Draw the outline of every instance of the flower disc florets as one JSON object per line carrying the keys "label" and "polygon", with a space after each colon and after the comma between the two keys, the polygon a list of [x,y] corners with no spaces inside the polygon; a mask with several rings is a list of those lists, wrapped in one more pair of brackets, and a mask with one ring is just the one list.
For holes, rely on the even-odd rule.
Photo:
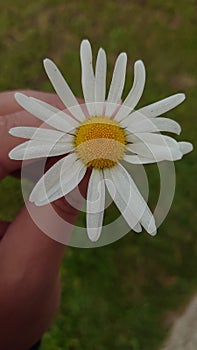
{"label": "flower disc florets", "polygon": [[117,163],[124,155],[125,151],[126,139],[126,135],[124,129],[120,127],[118,123],[108,117],[104,116],[93,116],[80,125],[77,129],[75,136],[74,143],[76,150],[77,154],[82,160],[86,166],[100,169],[105,168],[110,168],[117,164]]}

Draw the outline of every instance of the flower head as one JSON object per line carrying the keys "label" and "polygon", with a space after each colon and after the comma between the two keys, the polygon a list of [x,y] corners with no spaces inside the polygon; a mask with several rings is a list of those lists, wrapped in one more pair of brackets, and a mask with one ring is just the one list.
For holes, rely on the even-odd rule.
{"label": "flower head", "polygon": [[139,232],[144,228],[152,235],[156,235],[156,226],[154,218],[146,202],[139,191],[135,183],[123,165],[123,161],[133,164],[145,164],[168,160],[172,161],[181,159],[184,154],[192,151],[192,145],[188,142],[178,142],[170,136],[161,135],[160,132],[169,132],[179,134],[181,130],[180,125],[173,120],[159,116],[180,104],[185,98],[184,94],[179,93],[142,108],[136,111],[135,108],[142,95],[145,83],[145,68],[142,61],[137,61],[134,66],[134,83],[125,100],[121,103],[121,98],[125,81],[127,57],[125,53],[121,53],[117,58],[108,94],[106,99],[106,55],[104,49],[99,49],[94,73],[92,65],[92,51],[88,39],[81,42],[82,87],[85,103],[83,108],[78,102],[58,69],[52,61],[48,59],[43,60],[46,72],[58,95],[64,104],[66,109],[62,111],[40,100],[19,93],[15,95],[17,102],[26,110],[53,128],[16,127],[10,130],[11,135],[31,139],[12,149],[9,155],[11,159],[18,159],[22,160],[60,155],[65,155],[50,168],[41,178],[35,186],[29,199],[39,207],[64,196],[70,192],[78,185],[85,175],[87,168],[91,168],[87,194],[87,232],[90,240],[95,241],[99,239],[102,228],[106,188],[128,224],[134,231]]}

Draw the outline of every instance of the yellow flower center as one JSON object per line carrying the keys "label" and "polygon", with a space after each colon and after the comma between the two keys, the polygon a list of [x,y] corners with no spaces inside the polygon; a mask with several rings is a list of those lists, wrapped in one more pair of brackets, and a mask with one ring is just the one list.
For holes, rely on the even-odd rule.
{"label": "yellow flower center", "polygon": [[108,117],[104,116],[93,116],[85,121],[77,128],[75,136],[74,143],[78,157],[82,160],[87,167],[91,167],[101,169],[106,167],[109,168],[114,166],[123,156],[125,151],[126,139],[126,135],[124,129],[120,127],[118,123]]}

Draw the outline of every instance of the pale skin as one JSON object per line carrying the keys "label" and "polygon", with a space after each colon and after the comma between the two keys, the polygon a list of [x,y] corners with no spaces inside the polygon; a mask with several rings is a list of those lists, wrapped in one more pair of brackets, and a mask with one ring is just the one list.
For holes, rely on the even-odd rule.
{"label": "pale skin", "polygon": [[[65,251],[66,246],[48,237],[34,222],[30,216],[25,204],[12,223],[0,222],[0,349],[13,350],[27,350],[38,340],[49,327],[53,320],[60,301],[60,285],[59,270]],[[8,154],[11,149],[26,140],[14,137],[8,134],[8,130],[12,127],[21,126],[39,126],[41,122],[21,108],[14,99],[14,91],[0,93],[0,180],[9,174],[17,174],[21,166],[21,161],[14,161],[9,159]],[[76,220],[78,211],[70,206],[64,199],[59,199],[52,204],[59,215],[73,224]],[[22,91],[27,95],[36,97],[53,105],[61,109],[65,108],[57,96],[54,94],[31,91]],[[85,195],[87,187],[88,174],[81,183],[80,188],[81,192]],[[38,215],[42,215],[42,208],[39,208]],[[44,210],[48,210],[46,205]]]}

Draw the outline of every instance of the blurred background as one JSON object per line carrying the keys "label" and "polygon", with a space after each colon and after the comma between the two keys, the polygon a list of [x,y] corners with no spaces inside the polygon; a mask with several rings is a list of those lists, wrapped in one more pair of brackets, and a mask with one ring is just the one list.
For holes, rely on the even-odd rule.
{"label": "blurred background", "polygon": [[[196,121],[197,101],[197,73],[196,69],[197,49],[197,29],[196,22],[197,4],[195,0],[122,0],[81,0],[77,1],[47,0],[32,1],[12,0],[0,1],[0,91],[16,89],[33,89],[47,91],[53,91],[43,69],[42,62],[43,58],[48,57],[54,60],[77,96],[81,96],[79,48],[82,39],[87,38],[91,41],[95,58],[98,47],[102,47],[107,51],[108,63],[108,87],[113,69],[114,62],[119,52],[126,51],[128,55],[128,72],[124,96],[128,93],[133,75],[134,60],[143,59],[147,69],[147,81],[145,91],[139,106],[148,104],[178,92],[185,92],[187,97],[186,101],[167,115],[181,124],[183,131],[180,139],[195,142],[197,135]],[[44,337],[41,350],[109,350],[155,350],[160,348],[174,322],[190,299],[197,291],[196,258],[197,249],[196,206],[196,159],[195,151],[176,163],[177,186],[175,197],[170,211],[157,236],[153,238],[144,232],[138,236],[132,232],[112,245],[95,249],[79,249],[68,247],[62,267],[62,303],[54,324]],[[20,208],[23,202],[20,190],[20,182],[8,177],[0,183],[0,219],[11,220]],[[147,166],[150,186],[150,207],[153,208],[158,195],[158,172],[156,166]]]}

